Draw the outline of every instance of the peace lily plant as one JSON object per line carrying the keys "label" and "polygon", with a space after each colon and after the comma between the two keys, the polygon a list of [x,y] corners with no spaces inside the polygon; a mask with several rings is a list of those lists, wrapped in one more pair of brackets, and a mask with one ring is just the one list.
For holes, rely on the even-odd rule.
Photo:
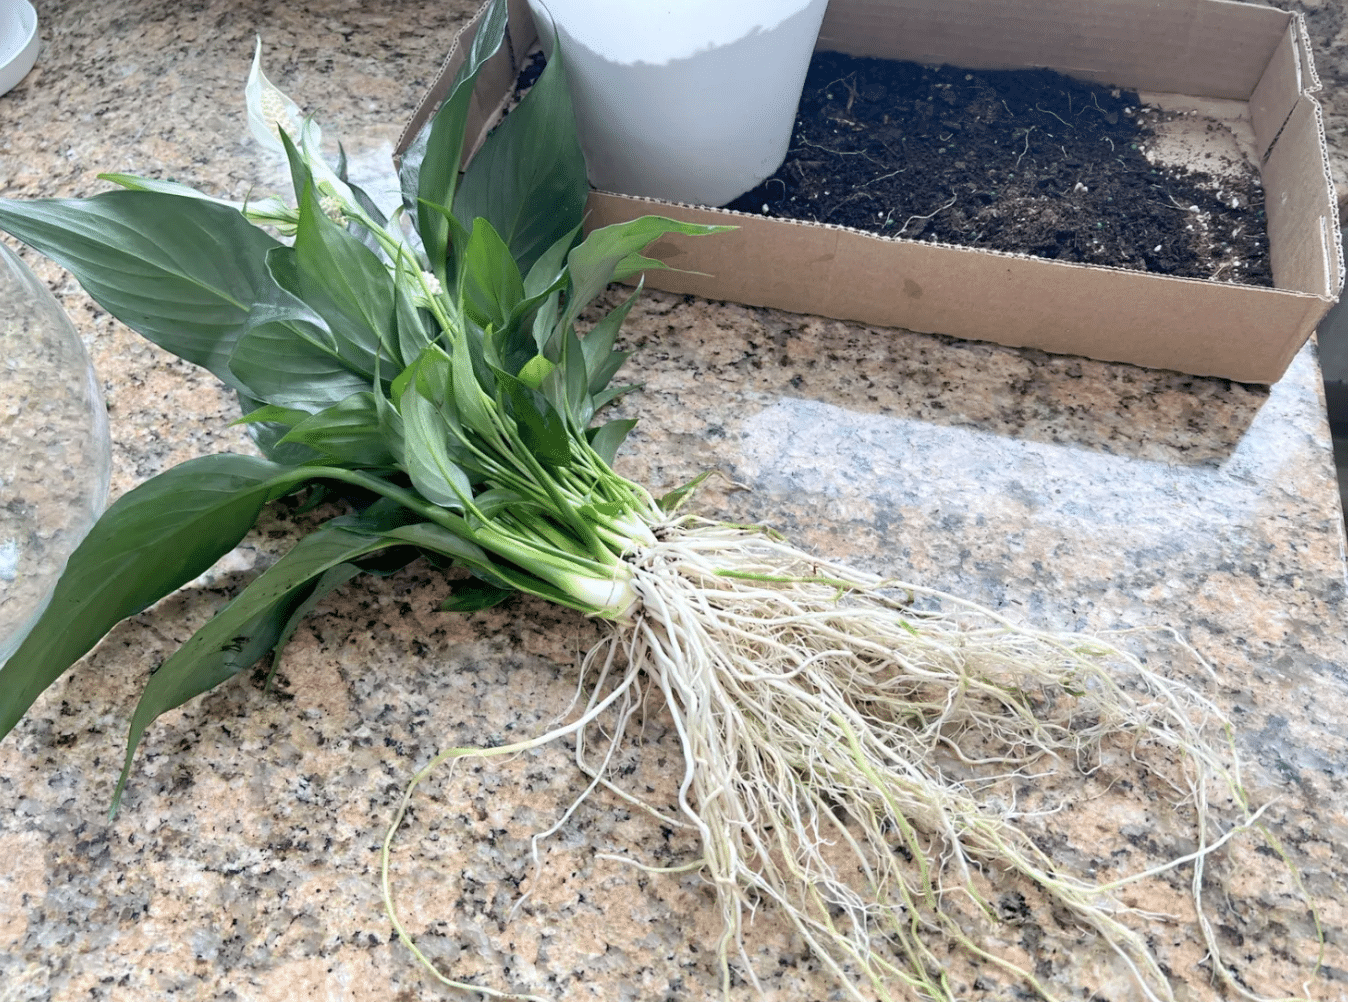
{"label": "peace lily plant", "polygon": [[[498,0],[486,14],[449,97],[401,165],[402,209],[391,219],[320,152],[320,128],[262,76],[259,49],[247,87],[250,126],[260,142],[286,156],[295,198],[229,203],[175,183],[108,174],[122,188],[80,200],[0,201],[0,227],[69,269],[108,312],[164,348],[211,371],[234,390],[261,455],[203,455],[154,477],[115,502],[72,557],[44,616],[0,672],[0,737],[12,730],[37,697],[120,621],[196,578],[242,539],[270,502],[304,493],[310,503],[341,495],[352,507],[299,540],[149,676],[133,714],[113,811],[125,787],[137,745],[154,718],[282,650],[301,619],[329,592],[360,573],[387,573],[422,555],[472,572],[450,584],[445,610],[477,610],[524,591],[612,624],[581,665],[584,706],[553,731],[502,748],[450,748],[412,780],[385,844],[384,889],[390,917],[402,938],[387,871],[388,850],[416,784],[443,760],[514,753],[569,736],[592,782],[697,835],[702,854],[690,863],[713,889],[725,924],[717,955],[727,992],[733,964],[757,984],[742,935],[759,901],[781,912],[848,997],[954,999],[946,962],[957,954],[1001,968],[1047,999],[1055,989],[993,944],[1001,921],[988,884],[1002,878],[1037,887],[1047,903],[1108,945],[1133,974],[1141,998],[1173,999],[1171,983],[1121,894],[1133,881],[1185,865],[1212,969],[1234,994],[1248,995],[1224,965],[1201,899],[1206,856],[1259,819],[1243,792],[1227,720],[1204,696],[1099,639],[1034,632],[954,597],[864,573],[795,549],[769,530],[723,525],[681,513],[692,486],[659,498],[612,470],[613,456],[634,422],[594,420],[627,387],[609,385],[627,357],[614,343],[636,292],[580,333],[576,321],[610,282],[659,266],[641,251],[662,233],[709,234],[715,229],[650,217],[580,235],[587,187],[559,53],[461,174],[466,115],[478,70],[503,43],[507,4]],[[1094,770],[1120,749],[1187,803],[1195,851],[1145,872],[1103,883],[1046,854],[1003,793],[1024,778]],[[676,810],[646,802],[607,767],[649,691],[659,692],[684,747]],[[506,994],[437,974],[441,981],[487,995]]]}

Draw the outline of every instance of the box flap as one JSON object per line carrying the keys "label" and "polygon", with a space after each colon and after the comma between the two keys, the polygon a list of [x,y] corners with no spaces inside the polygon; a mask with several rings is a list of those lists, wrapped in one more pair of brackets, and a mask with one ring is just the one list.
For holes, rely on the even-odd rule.
{"label": "box flap", "polygon": [[[509,0],[507,37],[501,49],[481,70],[470,108],[466,127],[465,162],[481,143],[489,129],[494,125],[511,93],[519,70],[521,58],[537,38],[527,0]],[[400,136],[394,151],[395,163],[399,163],[403,155],[449,93],[456,75],[466,59],[488,6],[485,2],[456,36],[436,78],[418,104],[417,109]]]}
{"label": "box flap", "polygon": [[1327,297],[1336,297],[1342,281],[1338,242],[1334,232],[1337,214],[1332,185],[1328,172],[1321,112],[1318,100],[1302,95],[1263,165],[1263,177],[1271,261],[1276,286]]}
{"label": "box flap", "polygon": [[1270,7],[1216,0],[1158,3],[1153,0],[1000,0],[853,0],[843,4],[834,0],[825,17],[818,47],[852,54],[984,68],[1050,67],[1090,80],[1111,85],[1212,97],[1249,99],[1290,23],[1290,14]]}

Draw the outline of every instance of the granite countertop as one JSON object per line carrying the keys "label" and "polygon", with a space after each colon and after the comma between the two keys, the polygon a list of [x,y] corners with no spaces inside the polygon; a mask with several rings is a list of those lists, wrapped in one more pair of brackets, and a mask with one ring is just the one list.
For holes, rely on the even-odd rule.
{"label": "granite countertop", "polygon": [[[1314,346],[1307,346],[1278,385],[1263,388],[649,293],[631,314],[627,336],[644,389],[622,406],[642,418],[620,470],[659,489],[715,468],[749,490],[711,486],[698,502],[707,514],[773,525],[809,547],[991,604],[1029,625],[1087,629],[1174,627],[1221,671],[1214,696],[1231,714],[1250,765],[1246,783],[1314,899],[1327,944],[1318,976],[1310,913],[1283,872],[1250,843],[1212,862],[1209,897],[1216,929],[1243,981],[1259,993],[1348,1000],[1348,700],[1344,536]],[[105,820],[131,708],[147,673],[293,539],[302,517],[278,508],[239,548],[193,586],[126,622],[39,701],[0,751],[0,1000],[413,1000],[456,997],[435,985],[391,934],[378,887],[379,844],[406,780],[439,749],[533,734],[568,706],[579,657],[600,629],[579,616],[524,599],[469,617],[437,613],[443,578],[421,563],[387,579],[357,579],[322,604],[294,637],[273,693],[242,677],[162,718],[149,732],[118,819]],[[44,2],[39,67],[0,103],[0,196],[72,196],[100,191],[99,170],[171,176],[236,199],[280,176],[247,140],[241,94],[256,32],[265,38],[270,76],[347,144],[359,169],[380,166],[474,0],[382,4],[325,0],[284,7],[256,0]],[[545,868],[536,876],[528,858],[530,835],[552,824],[583,785],[564,746],[433,778],[402,835],[394,867],[406,919],[426,951],[454,975],[559,999],[715,999],[717,919],[696,873],[650,875],[603,857],[611,853],[674,863],[694,858],[695,846],[617,800],[598,795],[542,846]],[[112,495],[200,452],[249,449],[230,397],[210,376],[172,359],[110,320],[60,270],[26,255],[77,323],[105,384],[114,445]],[[1104,799],[1064,811],[1057,845],[1080,860],[1137,865],[1180,845],[1148,817],[1102,827]],[[1062,930],[1026,923],[1019,943],[1067,998],[1133,999],[1129,983]],[[769,1000],[816,1002],[841,996],[767,907],[749,939]],[[1185,1001],[1216,998],[1192,924],[1184,915],[1149,930]],[[658,781],[680,752],[659,707],[651,707],[637,768]],[[976,999],[1021,998],[993,969],[961,973],[961,994]],[[1141,904],[1169,908],[1164,887],[1139,891]],[[506,922],[524,889],[530,900]]]}

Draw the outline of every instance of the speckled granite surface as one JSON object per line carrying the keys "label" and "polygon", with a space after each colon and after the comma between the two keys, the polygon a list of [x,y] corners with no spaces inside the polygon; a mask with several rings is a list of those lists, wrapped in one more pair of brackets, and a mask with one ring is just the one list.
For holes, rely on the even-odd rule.
{"label": "speckled granite surface", "polygon": [[[1306,881],[1325,931],[1325,965],[1317,976],[1309,912],[1281,871],[1249,845],[1213,864],[1213,918],[1243,981],[1259,992],[1348,1000],[1348,704],[1344,540],[1313,348],[1270,390],[652,294],[634,310],[629,334],[646,388],[625,406],[642,417],[623,471],[662,488],[717,467],[751,491],[707,490],[704,511],[776,525],[800,542],[999,606],[1033,625],[1090,628],[1177,626],[1223,673],[1216,695],[1237,720],[1251,790]],[[273,695],[240,678],[154,726],[117,822],[104,820],[130,709],[144,675],[294,537],[294,518],[280,510],[198,585],[123,624],[0,745],[0,1000],[415,1000],[447,997],[391,938],[377,887],[378,845],[405,779],[443,746],[500,741],[540,729],[571,699],[577,654],[598,634],[585,620],[530,601],[463,618],[436,613],[440,576],[426,566],[345,587],[299,630]],[[381,5],[323,0],[282,8],[255,0],[100,4],[45,0],[39,69],[0,103],[0,195],[89,194],[101,169],[176,176],[235,198],[276,174],[247,145],[240,96],[255,31],[265,36],[273,78],[374,164],[387,152],[472,0]],[[715,997],[714,919],[696,875],[647,876],[599,856],[619,852],[667,865],[690,859],[693,847],[615,801],[597,798],[544,845],[545,868],[536,879],[527,858],[530,834],[551,824],[582,786],[564,747],[434,779],[403,836],[395,868],[407,919],[428,952],[459,975],[559,999],[701,1000]],[[214,383],[108,321],[59,270],[35,263],[83,332],[106,386],[114,441],[113,494],[202,451],[246,448],[229,399]],[[1135,866],[1180,844],[1148,814],[1112,824],[1129,801],[1109,795],[1063,813],[1057,847],[1079,861]],[[1069,933],[1027,922],[1019,940],[1067,998],[1133,999],[1133,989]],[[839,996],[767,909],[750,940],[770,1000],[814,1002]],[[1151,930],[1184,1000],[1215,998],[1192,927],[1183,915]],[[657,709],[636,769],[659,785],[679,753]],[[991,968],[958,982],[968,998],[1019,998]],[[1165,882],[1138,897],[1161,910],[1175,907]],[[513,922],[505,921],[523,889],[533,893]]]}

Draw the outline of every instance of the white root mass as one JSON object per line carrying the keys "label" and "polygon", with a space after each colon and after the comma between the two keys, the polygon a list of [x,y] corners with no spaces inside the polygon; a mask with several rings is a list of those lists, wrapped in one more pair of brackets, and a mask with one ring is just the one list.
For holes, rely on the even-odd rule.
{"label": "white root mass", "polygon": [[[571,735],[590,784],[553,831],[599,786],[699,835],[702,856],[691,863],[714,889],[725,922],[719,952],[723,988],[729,992],[732,969],[752,982],[755,977],[743,940],[748,919],[761,903],[787,917],[812,953],[852,998],[953,1000],[958,994],[945,974],[954,956],[999,967],[1048,1000],[1054,988],[986,944],[999,925],[998,888],[1033,885],[1058,917],[1111,948],[1133,976],[1141,999],[1173,1001],[1171,982],[1133,919],[1148,917],[1121,900],[1126,885],[1178,867],[1190,868],[1192,901],[1212,969],[1234,994],[1255,998],[1229,975],[1203,908],[1204,858],[1260,819],[1244,794],[1228,721],[1213,703],[1188,683],[1160,674],[1115,645],[1091,637],[1035,632],[957,598],[817,559],[759,531],[682,519],[657,529],[658,543],[631,557],[642,608],[588,654],[582,669],[588,702],[568,723],[529,741],[493,748],[445,750],[412,780],[384,845],[385,904],[402,940],[417,951],[395,914],[388,872],[388,852],[416,786],[440,763],[464,757],[512,754]],[[1054,859],[1035,839],[1010,790],[1049,777],[1088,777],[1110,753],[1150,775],[1189,818],[1191,851],[1143,872],[1100,883]],[[682,744],[684,761],[675,817],[618,786],[607,767],[648,686],[660,690]],[[591,753],[586,732],[608,713],[606,747]],[[525,997],[455,982],[436,972],[442,982],[494,997]]]}

